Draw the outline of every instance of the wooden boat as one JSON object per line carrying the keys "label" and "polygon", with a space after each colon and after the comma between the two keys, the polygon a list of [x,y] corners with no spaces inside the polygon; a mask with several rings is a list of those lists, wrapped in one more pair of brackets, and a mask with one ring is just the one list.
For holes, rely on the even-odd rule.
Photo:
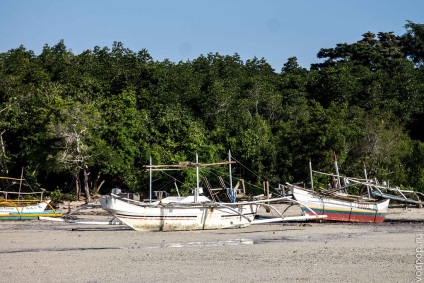
{"label": "wooden boat", "polygon": [[[313,215],[294,217],[285,217],[270,204],[277,201],[283,201],[296,202],[292,199],[287,197],[270,199],[247,201],[237,201],[232,197],[233,202],[221,202],[215,201],[201,194],[203,189],[199,187],[199,168],[202,167],[230,164],[235,163],[231,161],[209,164],[199,164],[196,156],[196,163],[187,162],[174,165],[148,165],[147,167],[150,171],[150,180],[152,175],[152,170],[166,170],[187,168],[192,167],[196,167],[197,185],[193,195],[184,197],[178,196],[172,196],[153,201],[151,197],[152,195],[152,189],[150,184],[150,199],[147,201],[137,201],[126,198],[113,193],[104,197],[100,201],[102,208],[112,213],[115,217],[135,230],[142,231],[165,231],[198,230],[237,228],[247,227],[252,224],[267,223],[272,222],[326,218],[322,215]],[[254,220],[256,214],[260,206],[264,206],[277,212],[278,217],[272,219],[258,220]],[[231,184],[229,190],[232,196],[235,194]]]}
{"label": "wooden boat", "polygon": [[197,201],[194,201],[194,196],[180,197],[167,197],[158,202],[148,203],[132,201],[128,199],[123,199],[116,195],[112,194],[101,199],[102,208],[109,211],[113,214],[120,220],[135,230],[150,231],[202,230],[230,228],[239,228],[248,226],[253,220],[258,208],[258,204],[226,204],[214,202],[203,196],[198,196]]}
{"label": "wooden boat", "polygon": [[[101,199],[102,208],[111,212],[114,216],[134,230],[143,231],[171,231],[194,230],[203,230],[237,228],[242,228],[252,225],[277,222],[299,221],[325,219],[327,215],[314,213],[311,209],[306,215],[286,217],[271,204],[277,202],[293,202],[292,198],[286,197],[264,200],[233,203],[228,203],[214,202],[205,196],[200,196],[198,202],[194,202],[193,196],[183,197],[167,197],[159,202],[151,203],[140,202],[123,198],[119,196],[111,194],[110,196],[106,196]],[[274,211],[278,216],[264,219],[254,219],[261,205]]]}
{"label": "wooden boat", "polygon": [[[34,220],[40,217],[61,217],[62,215],[60,211],[53,208],[50,204],[49,200],[42,201],[36,200],[10,200],[6,200],[0,201],[0,220]],[[46,208],[49,207],[49,209]]]}
{"label": "wooden boat", "polygon": [[[356,182],[354,179],[344,178],[344,187],[341,186],[341,180],[338,168],[336,155],[334,153],[334,158],[336,174],[329,174],[312,170],[311,162],[309,162],[311,183],[311,189],[308,189],[287,183],[293,196],[302,206],[303,211],[307,214],[314,212],[319,215],[322,214],[328,215],[326,220],[352,222],[383,222],[387,214],[390,199],[380,200],[371,197],[371,185],[367,182]],[[316,192],[313,188],[313,172],[323,175],[327,175],[333,178],[331,188],[328,190],[322,189]],[[367,189],[367,194],[363,195],[354,195],[346,193],[348,189],[357,185],[361,185]]]}
{"label": "wooden boat", "polygon": [[367,199],[360,196],[356,196],[340,193],[332,193],[318,192],[306,189],[296,185],[288,184],[293,196],[302,206],[302,210],[308,215],[312,214],[313,212],[319,215],[327,215],[326,220],[352,222],[383,222],[387,213],[390,199],[379,201],[371,199]]}
{"label": "wooden boat", "polygon": [[[33,220],[43,216],[48,217],[61,217],[62,215],[60,211],[53,208],[50,203],[50,200],[45,200],[43,196],[44,190],[36,192],[26,192],[18,191],[0,190],[0,220]],[[18,178],[0,177],[3,179],[20,182],[25,181],[23,178],[17,179]]]}

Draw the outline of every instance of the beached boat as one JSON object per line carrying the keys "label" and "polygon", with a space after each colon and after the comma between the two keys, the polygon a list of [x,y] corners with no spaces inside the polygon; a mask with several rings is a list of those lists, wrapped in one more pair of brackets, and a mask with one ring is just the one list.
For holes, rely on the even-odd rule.
{"label": "beached boat", "polygon": [[[221,202],[212,200],[206,196],[202,195],[203,189],[199,187],[199,168],[204,167],[220,165],[232,165],[233,161],[224,162],[209,164],[199,164],[196,156],[196,163],[186,162],[174,165],[151,165],[146,166],[150,171],[150,181],[153,170],[179,170],[191,167],[196,167],[197,184],[193,195],[184,197],[178,196],[171,196],[156,200],[152,200],[152,189],[150,184],[150,199],[147,201],[137,201],[126,198],[113,193],[104,197],[100,201],[102,208],[112,213],[115,217],[135,230],[144,231],[165,231],[221,229],[246,227],[252,224],[286,221],[326,218],[324,216],[311,213],[311,215],[294,217],[286,217],[272,206],[272,203],[281,201],[296,202],[296,201],[288,197],[247,201],[236,201],[236,197],[231,197],[232,202]],[[260,206],[264,206],[268,209],[275,211],[279,217],[271,219],[257,220],[254,219]],[[231,184],[229,189],[225,189],[230,195],[235,196],[235,191]]]}
{"label": "beached boat", "polygon": [[152,188],[150,183],[150,196],[149,201],[137,201],[121,197],[116,194],[112,194],[104,197],[100,200],[103,209],[109,211],[120,220],[135,230],[146,231],[167,231],[190,230],[202,230],[246,227],[253,221],[254,217],[257,212],[259,205],[255,203],[246,204],[240,203],[225,203],[214,202],[205,196],[201,195],[202,190],[199,186],[199,168],[202,167],[232,164],[232,161],[209,164],[200,164],[197,159],[195,163],[187,162],[174,165],[153,165],[151,164],[145,167],[150,170],[150,179],[154,170],[179,170],[191,167],[196,167],[197,185],[192,196],[181,197],[179,196],[170,196],[158,200],[152,201]]}
{"label": "beached boat", "polygon": [[101,199],[102,208],[109,211],[119,219],[130,227],[136,230],[149,231],[201,230],[245,227],[251,224],[258,209],[259,205],[254,203],[248,204],[226,204],[214,202],[203,196],[199,196],[196,202],[194,196],[180,197],[168,197],[156,202],[149,203],[123,199],[116,195],[112,194]]}
{"label": "beached boat", "polygon": [[[309,162],[311,183],[311,189],[307,189],[302,187],[287,183],[293,196],[302,206],[303,211],[308,215],[312,211],[318,214],[324,214],[328,216],[326,220],[352,222],[383,222],[387,213],[390,199],[378,200],[371,197],[372,188],[370,182],[359,182],[352,178],[343,177],[343,187],[341,184],[341,178],[339,173],[336,155],[334,153],[334,159],[336,174],[330,174],[312,170],[311,162]],[[322,175],[327,175],[332,178],[330,189],[321,189],[318,191],[314,190],[313,183],[313,172]],[[346,192],[354,186],[361,186],[366,188],[366,193],[361,195],[353,195]]]}
{"label": "beached boat", "polygon": [[302,206],[303,211],[307,214],[311,214],[311,210],[320,215],[327,215],[326,220],[352,222],[383,222],[387,213],[390,200],[389,199],[380,201],[365,198],[360,196],[356,196],[338,192],[328,193],[314,191],[290,184],[287,184],[292,192],[293,196]]}
{"label": "beached boat", "polygon": [[0,201],[0,220],[34,220],[40,217],[61,217],[62,215],[60,211],[53,208],[50,204],[49,200],[42,201],[36,200],[6,200]]}
{"label": "beached boat", "polygon": [[[308,212],[306,215],[292,216],[284,216],[284,212],[279,211],[273,204],[284,203],[288,203],[301,204],[290,197],[285,197],[229,203],[215,202],[204,196],[199,196],[196,202],[194,196],[180,197],[167,197],[159,201],[151,202],[141,202],[119,196],[119,195],[112,194],[101,198],[101,204],[102,208],[112,213],[115,217],[135,230],[144,231],[169,231],[192,230],[202,230],[236,228],[240,228],[258,224],[277,222],[300,221],[324,219],[328,216],[321,214],[317,214],[312,210],[305,207]],[[277,216],[264,219],[255,219],[259,207],[263,207],[270,211],[273,211]]]}
{"label": "beached boat", "polygon": [[[0,190],[0,220],[33,220],[43,216],[46,217],[61,217],[62,215],[59,210],[55,210],[51,205],[49,200],[44,199],[44,190],[34,192],[24,192],[20,190],[16,191],[6,190]],[[6,179],[13,182],[20,181],[18,182],[26,181],[22,178],[18,179],[17,178],[1,177],[1,179]],[[19,187],[21,189],[21,183]]]}

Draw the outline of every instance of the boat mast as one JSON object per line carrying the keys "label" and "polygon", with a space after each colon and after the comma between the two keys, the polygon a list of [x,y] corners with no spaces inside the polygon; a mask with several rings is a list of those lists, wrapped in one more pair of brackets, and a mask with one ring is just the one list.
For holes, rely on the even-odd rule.
{"label": "boat mast", "polygon": [[309,159],[309,164],[310,174],[311,186],[311,190],[314,191],[313,179],[313,175],[312,166],[311,159]]}
{"label": "boat mast", "polygon": [[19,186],[19,190],[18,199],[22,198],[21,197],[21,191],[23,176],[23,168],[22,166],[21,175]]}
{"label": "boat mast", "polygon": [[370,188],[368,184],[368,180],[366,166],[365,161],[363,164],[364,170],[364,174],[367,185],[367,188],[368,198],[372,198],[370,196]]}
{"label": "boat mast", "polygon": [[231,158],[231,154],[230,149],[228,153],[229,159],[229,171],[230,185],[229,190],[231,198],[231,202],[235,202],[236,198],[236,193],[234,189],[233,191],[232,177],[232,173]]}
{"label": "boat mast", "polygon": [[176,189],[177,195],[179,198],[180,196],[180,195],[178,187],[176,180],[175,178],[174,180],[174,185]]}
{"label": "boat mast", "polygon": [[151,203],[152,199],[152,158],[150,155],[150,165],[149,174],[150,172],[149,181],[149,200]]}
{"label": "boat mast", "polygon": [[198,155],[196,152],[196,186],[194,194],[194,202],[196,203],[198,202],[199,186],[199,170],[198,159]]}
{"label": "boat mast", "polygon": [[333,158],[334,156],[335,167],[337,178],[337,188],[339,188],[340,190],[341,186],[340,177],[339,173],[337,159],[336,154],[337,153],[333,152],[334,153]]}
{"label": "boat mast", "polygon": [[230,149],[228,154],[229,156],[229,169],[230,185],[230,190],[234,189],[233,188],[232,183],[232,173],[231,158],[231,154]]}

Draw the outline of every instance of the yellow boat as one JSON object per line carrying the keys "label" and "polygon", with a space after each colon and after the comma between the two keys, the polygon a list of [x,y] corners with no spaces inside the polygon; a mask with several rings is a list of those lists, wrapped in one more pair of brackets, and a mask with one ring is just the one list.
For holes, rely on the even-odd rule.
{"label": "yellow boat", "polygon": [[21,190],[23,178],[17,179],[18,178],[0,177],[2,179],[12,180],[12,185],[17,183],[14,181],[20,181],[18,191],[0,190],[0,220],[28,220],[37,219],[41,216],[57,217],[61,217],[62,213],[54,208],[50,203],[50,200],[45,200],[43,197],[45,190],[43,189],[37,192],[22,192]]}

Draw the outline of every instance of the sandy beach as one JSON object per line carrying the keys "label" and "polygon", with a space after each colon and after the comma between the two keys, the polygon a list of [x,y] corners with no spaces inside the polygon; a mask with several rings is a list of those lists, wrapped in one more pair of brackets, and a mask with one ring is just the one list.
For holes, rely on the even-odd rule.
{"label": "sandy beach", "polygon": [[[240,229],[174,232],[136,232],[122,225],[90,225],[45,221],[0,221],[0,243],[2,266],[0,270],[0,282],[210,282],[419,282],[424,279],[420,257],[424,255],[424,209],[395,207],[390,209],[385,223],[376,224],[320,223],[315,222],[256,225]],[[112,217],[101,213],[94,213],[85,217],[106,220]]]}

